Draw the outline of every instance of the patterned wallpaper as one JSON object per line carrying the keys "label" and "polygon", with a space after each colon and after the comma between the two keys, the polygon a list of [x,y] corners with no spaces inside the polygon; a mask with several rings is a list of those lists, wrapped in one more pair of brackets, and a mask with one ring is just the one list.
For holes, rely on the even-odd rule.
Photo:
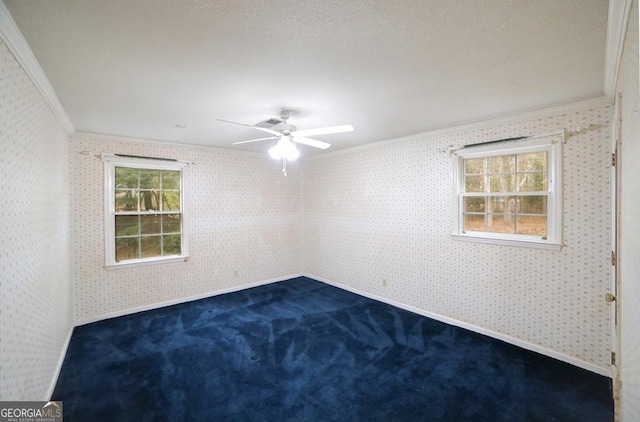
{"label": "patterned wallpaper", "polygon": [[[73,256],[71,264],[76,323],[87,322],[134,309],[238,288],[275,279],[284,279],[302,272],[301,248],[302,224],[301,192],[302,172],[295,164],[288,166],[288,176],[283,176],[279,163],[264,155],[228,152],[206,148],[169,146],[157,143],[138,143],[90,136],[74,135],[71,141],[71,237]],[[100,159],[79,153],[83,151],[104,152],[180,159],[195,162],[188,168],[186,215],[188,219],[190,259],[186,262],[113,270],[104,270],[103,167]]]}
{"label": "patterned wallpaper", "polygon": [[640,191],[638,181],[640,177],[640,132],[639,75],[638,0],[633,2],[619,73],[617,91],[623,94],[621,107],[622,111],[621,168],[622,172],[620,262],[621,289],[618,293],[621,309],[621,351],[620,362],[622,370],[621,421],[640,421],[640,238]]}
{"label": "patterned wallpaper", "polygon": [[0,227],[0,400],[48,400],[51,386],[73,325],[71,309],[69,261],[69,215],[68,136],[42,96],[2,41],[0,41],[0,202],[0,216],[2,220]]}
{"label": "patterned wallpaper", "polygon": [[[609,127],[612,109],[603,108],[521,123],[434,137],[426,136],[326,154],[306,161],[290,167],[286,178],[277,163],[265,156],[79,135],[70,140],[33,84],[5,46],[0,41],[0,192],[3,199],[0,247],[0,400],[45,399],[73,325],[141,308],[244,287],[304,273],[452,319],[526,341],[608,370],[611,345],[611,308],[601,299],[611,286]],[[565,194],[564,249],[559,252],[451,241],[451,161],[447,147],[587,125],[598,124],[601,128],[569,138],[564,154]],[[103,166],[99,160],[80,151],[109,152],[178,158],[195,162],[190,168],[187,206],[190,231],[190,258],[188,262],[107,271],[103,266]],[[623,277],[630,281],[639,279],[637,225],[638,193],[633,184],[624,184],[623,218],[631,224],[623,234]],[[626,139],[638,140],[637,5],[636,1],[630,34],[635,49],[625,49],[620,82],[621,88],[635,94],[636,103],[625,107],[632,125],[626,126]],[[623,326],[623,360],[628,360],[628,391],[624,412],[638,415],[639,327]],[[638,180],[639,142],[625,144],[624,180]],[[628,282],[626,320],[638,322],[638,286]]]}
{"label": "patterned wallpaper", "polygon": [[[304,273],[356,290],[530,343],[608,371],[612,338],[611,309],[602,298],[611,288],[610,242],[611,218],[610,146],[609,128],[612,111],[608,107],[527,122],[433,137],[424,137],[374,144],[370,146],[313,157],[304,164]],[[447,147],[532,134],[539,134],[590,124],[599,125],[598,129],[570,137],[564,148],[564,247],[561,252],[514,247],[451,241],[452,200],[451,159]]]}

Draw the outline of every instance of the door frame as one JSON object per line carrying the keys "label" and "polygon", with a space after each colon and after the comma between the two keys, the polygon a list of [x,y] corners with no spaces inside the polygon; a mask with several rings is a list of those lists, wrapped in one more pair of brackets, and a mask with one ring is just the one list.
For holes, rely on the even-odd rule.
{"label": "door frame", "polygon": [[612,237],[611,241],[612,253],[612,270],[611,293],[615,299],[612,303],[612,317],[613,331],[611,348],[615,356],[615,364],[612,358],[613,370],[613,394],[615,410],[615,414],[619,416],[620,405],[621,343],[620,298],[621,293],[620,282],[620,226],[621,222],[620,213],[621,167],[622,163],[621,156],[622,110],[622,93],[617,93],[615,97],[612,123],[611,142],[612,164],[611,168],[612,194]]}

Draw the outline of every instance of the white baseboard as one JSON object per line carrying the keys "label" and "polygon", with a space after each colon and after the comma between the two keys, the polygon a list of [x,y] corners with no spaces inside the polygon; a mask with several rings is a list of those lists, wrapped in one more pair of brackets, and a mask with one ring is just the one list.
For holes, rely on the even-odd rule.
{"label": "white baseboard", "polygon": [[553,358],[601,375],[612,378],[613,376],[613,370],[609,368],[604,368],[599,366],[556,351],[507,335],[448,317],[429,312],[425,310],[364,291],[330,280],[311,274],[304,274],[304,276],[351,292],[359,295],[397,307],[447,324],[462,328],[506,342]]}
{"label": "white baseboard", "polygon": [[[99,321],[140,312],[225,294],[283,281],[297,277],[304,276],[342,289],[378,301],[448,324],[465,329],[503,341],[556,359],[604,376],[613,377],[613,369],[602,367],[550,349],[504,334],[455,319],[434,313],[409,305],[402,303],[318,276],[312,274],[300,273],[228,288],[193,296],[143,306],[101,315],[76,322],[76,326],[79,326]],[[55,378],[49,389],[52,394],[68,346],[72,331],[71,330],[57,369]]]}
{"label": "white baseboard", "polygon": [[62,368],[70,342],[73,332],[74,327],[72,325],[69,330],[62,350],[58,360],[57,366],[48,389],[46,398],[44,398],[44,401],[49,401],[51,398],[58,380],[60,372]]}
{"label": "white baseboard", "polygon": [[220,290],[205,293],[193,296],[157,303],[142,306],[113,312],[85,319],[76,321],[76,326],[84,325],[95,322],[136,313],[165,307],[192,301],[243,290],[264,285],[270,284],[283,281],[302,276],[304,274],[294,274],[285,276],[232,287]]}

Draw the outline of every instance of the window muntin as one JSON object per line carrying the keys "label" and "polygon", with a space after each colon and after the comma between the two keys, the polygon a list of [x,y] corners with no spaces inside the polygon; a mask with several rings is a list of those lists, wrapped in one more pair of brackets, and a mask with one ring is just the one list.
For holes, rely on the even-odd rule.
{"label": "window muntin", "polygon": [[459,150],[454,155],[454,163],[456,210],[454,237],[462,240],[483,241],[487,239],[492,243],[502,243],[526,246],[554,245],[552,249],[559,249],[561,241],[561,183],[560,160],[562,136],[556,135],[522,141],[490,145]]}
{"label": "window muntin", "polygon": [[187,256],[187,249],[184,218],[184,180],[185,164],[180,162],[170,162],[149,160],[127,159],[119,157],[111,157],[105,160],[106,188],[105,254],[107,266],[122,266],[136,264],[182,260]]}
{"label": "window muntin", "polygon": [[[464,189],[462,193],[463,207],[463,232],[470,231],[537,235],[547,237],[547,209],[546,204],[548,171],[547,173],[547,151],[543,152],[464,159]],[[529,195],[534,191],[536,195]]]}

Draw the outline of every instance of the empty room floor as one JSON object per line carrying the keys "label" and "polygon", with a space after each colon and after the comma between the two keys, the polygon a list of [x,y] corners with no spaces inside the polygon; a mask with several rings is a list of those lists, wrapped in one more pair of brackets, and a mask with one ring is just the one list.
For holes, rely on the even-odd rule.
{"label": "empty room floor", "polygon": [[299,278],[76,327],[52,398],[64,402],[65,421],[464,421],[613,421],[613,403],[610,379],[522,348],[378,302],[308,278]]}

